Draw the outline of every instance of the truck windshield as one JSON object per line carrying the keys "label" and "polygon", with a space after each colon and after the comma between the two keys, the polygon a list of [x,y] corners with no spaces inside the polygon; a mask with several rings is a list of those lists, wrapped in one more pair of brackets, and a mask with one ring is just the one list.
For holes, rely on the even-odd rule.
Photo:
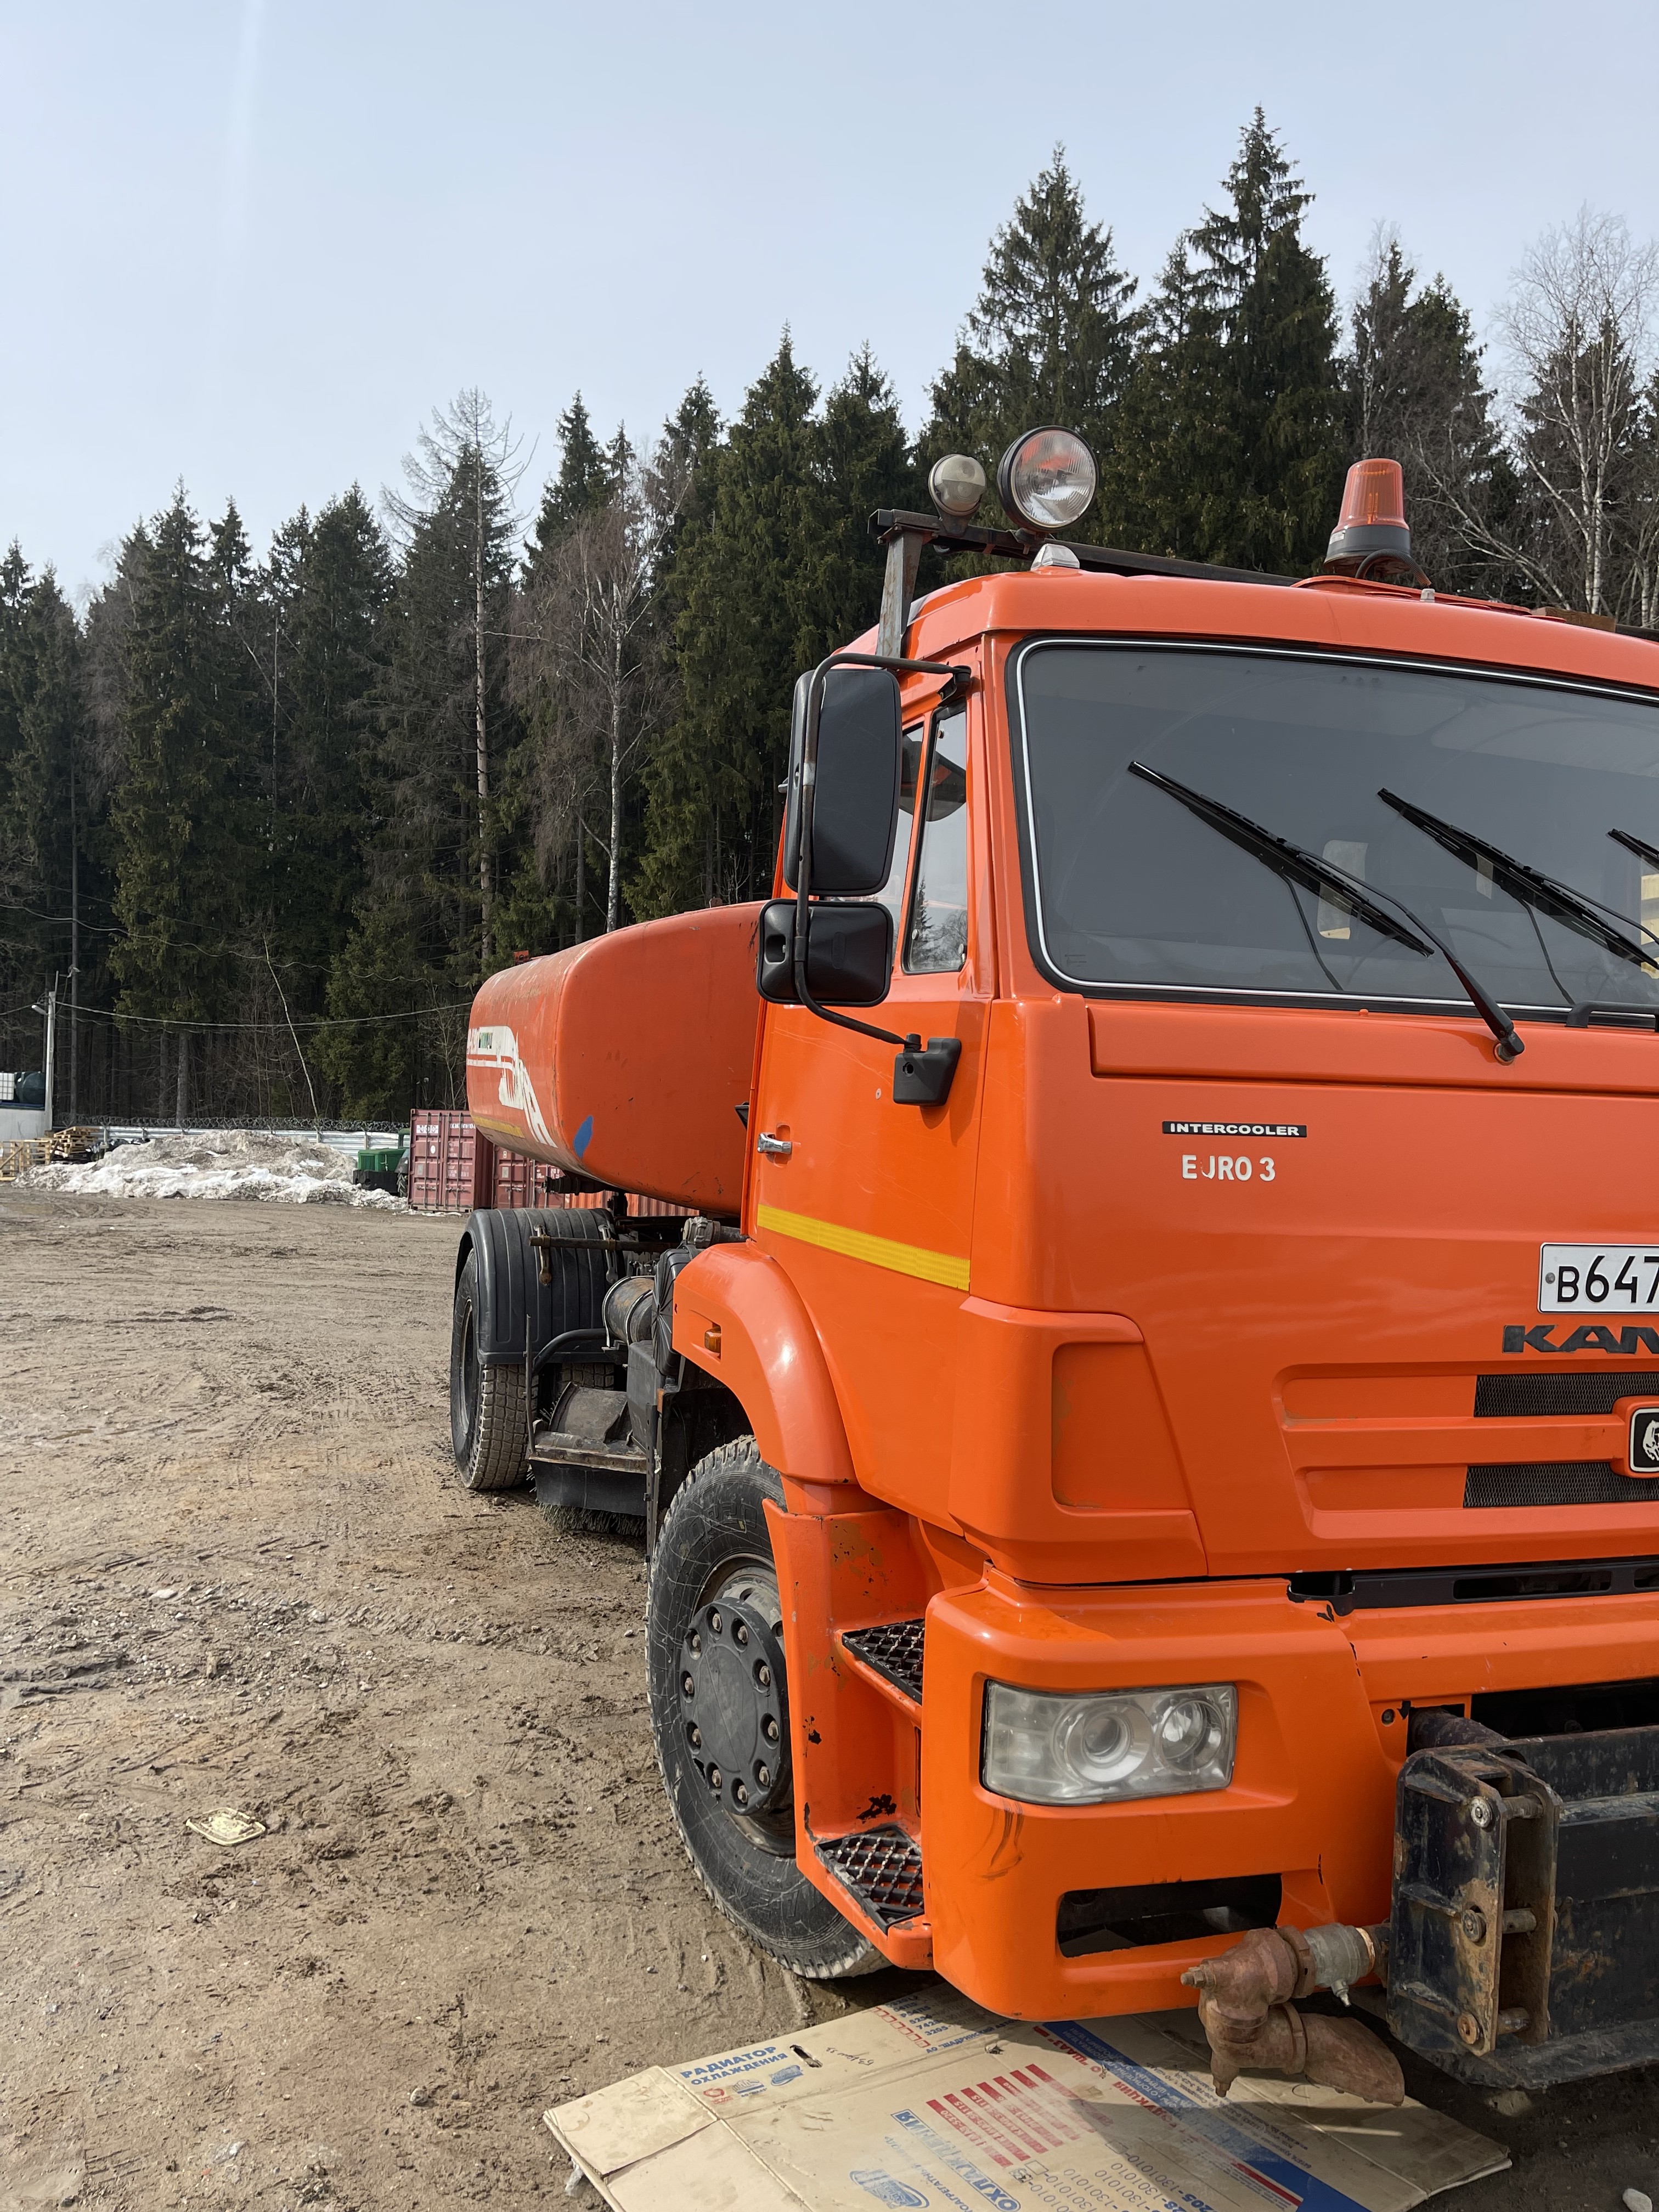
{"label": "truck windshield", "polygon": [[1659,844],[1659,703],[1553,684],[1307,653],[1046,641],[1027,648],[1016,666],[1017,761],[1035,854],[1031,884],[1036,951],[1057,980],[1086,988],[1300,1000],[1353,996],[1370,1005],[1464,1005],[1468,996],[1439,952],[1429,957],[1317,887],[1263,866],[1129,766],[1136,761],[1216,800],[1415,909],[1512,1012],[1597,1005],[1659,1010],[1659,867],[1634,844]]}

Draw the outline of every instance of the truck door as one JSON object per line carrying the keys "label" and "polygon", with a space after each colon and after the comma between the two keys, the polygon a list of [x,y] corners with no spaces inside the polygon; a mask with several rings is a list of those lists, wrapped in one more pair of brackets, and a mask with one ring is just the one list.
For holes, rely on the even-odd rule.
{"label": "truck door", "polygon": [[935,1504],[949,1455],[957,1319],[966,1295],[987,1021],[993,978],[983,741],[978,711],[958,706],[913,720],[907,727],[899,840],[884,899],[895,916],[896,958],[891,995],[866,1018],[896,1032],[961,1038],[963,1048],[948,1100],[928,1108],[893,1102],[894,1048],[823,1022],[801,1007],[768,1008],[759,1087],[750,1127],[759,1150],[750,1195],[751,1235],[788,1271],[815,1322],[827,1356],[861,1481],[897,1505]]}

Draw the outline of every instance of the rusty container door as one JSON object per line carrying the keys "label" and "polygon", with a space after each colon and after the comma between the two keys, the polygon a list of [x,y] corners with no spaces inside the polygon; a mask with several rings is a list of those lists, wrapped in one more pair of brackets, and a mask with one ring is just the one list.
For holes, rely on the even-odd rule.
{"label": "rusty container door", "polygon": [[[557,1170],[491,1142],[477,1131],[470,1115],[464,1110],[417,1108],[411,1110],[408,1202],[412,1212],[463,1213],[477,1208],[515,1209],[537,1206],[597,1208],[606,1204],[606,1193],[560,1194],[548,1188]],[[629,1207],[634,1215],[678,1216],[686,1208],[630,1192]]]}

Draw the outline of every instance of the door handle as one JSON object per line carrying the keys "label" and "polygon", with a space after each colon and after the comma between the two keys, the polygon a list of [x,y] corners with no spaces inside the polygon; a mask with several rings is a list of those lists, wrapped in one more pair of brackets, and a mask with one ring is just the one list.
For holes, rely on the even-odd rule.
{"label": "door handle", "polygon": [[787,1158],[792,1154],[793,1146],[790,1140],[763,1132],[757,1139],[757,1150],[762,1154],[780,1158]]}

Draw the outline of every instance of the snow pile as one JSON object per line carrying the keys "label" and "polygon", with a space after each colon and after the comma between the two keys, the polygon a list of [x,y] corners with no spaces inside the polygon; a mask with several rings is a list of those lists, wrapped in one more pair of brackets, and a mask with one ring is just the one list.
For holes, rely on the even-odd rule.
{"label": "snow pile", "polygon": [[294,1204],[319,1202],[401,1211],[404,1201],[388,1193],[362,1189],[352,1184],[355,1158],[313,1138],[266,1132],[232,1130],[187,1135],[169,1135],[118,1146],[94,1162],[49,1164],[30,1169],[17,1180],[20,1188],[125,1198],[211,1198]]}

